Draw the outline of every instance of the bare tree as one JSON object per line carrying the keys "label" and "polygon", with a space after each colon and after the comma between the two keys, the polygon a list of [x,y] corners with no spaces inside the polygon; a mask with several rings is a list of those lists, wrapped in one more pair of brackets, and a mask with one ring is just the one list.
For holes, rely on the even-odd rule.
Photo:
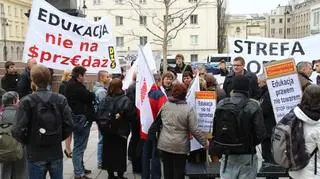
{"label": "bare tree", "polygon": [[[176,38],[179,32],[186,27],[187,23],[186,22],[195,11],[198,7],[208,4],[208,2],[202,2],[202,0],[189,0],[190,3],[184,7],[180,7],[175,3],[180,0],[156,0],[154,1],[160,3],[164,6],[163,11],[154,12],[156,11],[151,12],[141,6],[137,0],[129,0],[130,5],[139,16],[147,16],[152,18],[152,25],[158,27],[158,32],[156,32],[151,28],[149,24],[143,24],[145,28],[149,33],[153,35],[154,39],[153,38],[153,43],[162,46],[163,62],[162,61],[163,67],[163,72],[167,72],[167,55],[168,47],[167,49],[168,44],[171,40]],[[135,35],[137,34],[132,34]]]}
{"label": "bare tree", "polygon": [[226,22],[225,24],[226,18],[226,4],[225,0],[216,0],[217,8],[217,15],[218,33],[218,53],[223,53],[224,50],[226,45]]}

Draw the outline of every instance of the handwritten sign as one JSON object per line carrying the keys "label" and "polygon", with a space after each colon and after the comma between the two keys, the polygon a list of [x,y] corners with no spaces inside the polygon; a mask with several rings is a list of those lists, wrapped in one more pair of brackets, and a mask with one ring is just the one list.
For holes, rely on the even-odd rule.
{"label": "handwritten sign", "polygon": [[210,133],[211,131],[212,133],[213,120],[216,107],[216,102],[217,96],[216,98],[216,93],[212,91],[200,91],[196,92],[196,110],[198,122],[198,127],[201,131]]}

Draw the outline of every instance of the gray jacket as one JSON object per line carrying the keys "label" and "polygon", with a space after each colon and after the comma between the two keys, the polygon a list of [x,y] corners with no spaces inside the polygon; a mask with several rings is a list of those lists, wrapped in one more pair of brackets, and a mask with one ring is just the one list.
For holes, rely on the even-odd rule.
{"label": "gray jacket", "polygon": [[203,146],[206,144],[206,140],[201,132],[198,128],[196,117],[194,110],[185,102],[184,103],[180,103],[166,102],[163,106],[161,110],[161,115],[162,127],[158,142],[158,149],[168,152],[178,154],[188,154],[190,150],[190,146],[189,133],[191,133]]}
{"label": "gray jacket", "polygon": [[96,101],[97,99],[100,103],[107,95],[107,89],[104,85],[99,82],[96,82],[93,88],[93,92],[94,92],[96,96]]}

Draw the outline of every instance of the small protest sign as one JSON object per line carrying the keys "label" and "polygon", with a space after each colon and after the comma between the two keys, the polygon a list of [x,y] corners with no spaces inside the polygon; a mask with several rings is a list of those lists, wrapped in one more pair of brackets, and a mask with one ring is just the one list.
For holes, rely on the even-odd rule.
{"label": "small protest sign", "polygon": [[213,120],[216,107],[216,93],[212,91],[199,91],[197,92],[196,93],[196,110],[198,122],[198,127],[201,131],[205,132],[210,133],[212,132]]}
{"label": "small protest sign", "polygon": [[282,60],[268,64],[264,65],[265,73],[267,80],[267,84],[270,95],[271,102],[272,104],[276,122],[278,122],[292,109],[298,104],[300,103],[302,95],[302,91],[296,70],[295,63],[293,59],[285,59],[287,60]]}
{"label": "small protest sign", "polygon": [[88,73],[96,73],[101,70],[105,70],[111,73],[121,73],[120,66],[114,46],[115,42],[112,31],[110,22],[104,18],[97,22],[89,21],[83,18],[72,16],[60,11],[44,0],[33,0],[29,21],[28,31],[24,47],[23,58],[23,62],[26,62],[32,58],[36,59],[38,63],[51,68],[63,70],[70,69],[76,66],[82,66],[86,68]]}

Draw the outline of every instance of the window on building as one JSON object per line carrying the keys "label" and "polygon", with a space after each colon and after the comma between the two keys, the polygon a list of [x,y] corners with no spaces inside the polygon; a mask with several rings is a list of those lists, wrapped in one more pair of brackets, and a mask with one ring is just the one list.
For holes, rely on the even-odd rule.
{"label": "window on building", "polygon": [[9,36],[12,37],[13,35],[13,30],[12,32],[13,28],[12,30],[12,25],[9,24]]}
{"label": "window on building", "polygon": [[120,26],[123,25],[123,17],[121,16],[116,16],[116,26]]}
{"label": "window on building", "polygon": [[287,34],[288,36],[291,32],[291,29],[289,28],[287,28]]}
{"label": "window on building", "polygon": [[198,54],[191,54],[190,56],[191,62],[197,62],[198,60]]}
{"label": "window on building", "polygon": [[142,4],[146,4],[146,0],[139,0],[139,3]]}
{"label": "window on building", "polygon": [[24,37],[25,35],[24,29],[24,25],[21,26],[21,31],[22,35],[20,36]]}
{"label": "window on building", "polygon": [[275,34],[275,28],[272,28],[271,30],[271,34]]}
{"label": "window on building", "polygon": [[99,0],[93,0],[93,4],[96,5],[98,5],[102,2]]}
{"label": "window on building", "polygon": [[0,3],[0,12],[2,16],[4,13],[4,7],[3,3]]}
{"label": "window on building", "polygon": [[275,19],[271,19],[271,23],[274,24],[275,24]]}
{"label": "window on building", "polygon": [[190,35],[191,46],[192,45],[197,45],[198,43],[198,35]]}
{"label": "window on building", "polygon": [[16,37],[19,37],[20,33],[19,35],[19,29],[18,25],[14,26],[16,27]]}
{"label": "window on building", "polygon": [[314,18],[313,19],[314,22],[313,23],[314,26],[319,26],[320,24],[319,25],[320,15],[320,11],[316,12],[314,12],[313,15]]}
{"label": "window on building", "polygon": [[147,42],[147,36],[141,36],[140,39],[140,45],[145,45]]}
{"label": "window on building", "polygon": [[147,23],[147,16],[141,16],[139,17],[140,25],[146,25]]}
{"label": "window on building", "polygon": [[24,16],[23,9],[20,9],[20,17],[23,17]]}
{"label": "window on building", "polygon": [[279,28],[279,34],[281,35],[283,33],[283,29],[281,28]]}
{"label": "window on building", "polygon": [[18,15],[17,8],[14,8],[14,16],[17,17]]}
{"label": "window on building", "polygon": [[283,19],[281,17],[279,20],[279,23],[282,23],[283,21]]}
{"label": "window on building", "polygon": [[123,47],[124,45],[124,37],[116,37],[116,46],[119,47]]}
{"label": "window on building", "polygon": [[198,24],[198,15],[191,15],[190,18],[190,24]]}
{"label": "window on building", "polygon": [[189,0],[189,3],[196,3],[198,1],[196,0]]}
{"label": "window on building", "polygon": [[115,3],[118,4],[123,4],[124,2],[124,0],[115,0]]}
{"label": "window on building", "polygon": [[96,16],[95,18],[94,16],[94,21],[98,21],[102,19],[101,18],[100,16]]}
{"label": "window on building", "polygon": [[290,23],[291,19],[292,18],[287,18],[287,23]]}
{"label": "window on building", "polygon": [[11,8],[12,7],[8,6],[8,15],[11,16]]}

